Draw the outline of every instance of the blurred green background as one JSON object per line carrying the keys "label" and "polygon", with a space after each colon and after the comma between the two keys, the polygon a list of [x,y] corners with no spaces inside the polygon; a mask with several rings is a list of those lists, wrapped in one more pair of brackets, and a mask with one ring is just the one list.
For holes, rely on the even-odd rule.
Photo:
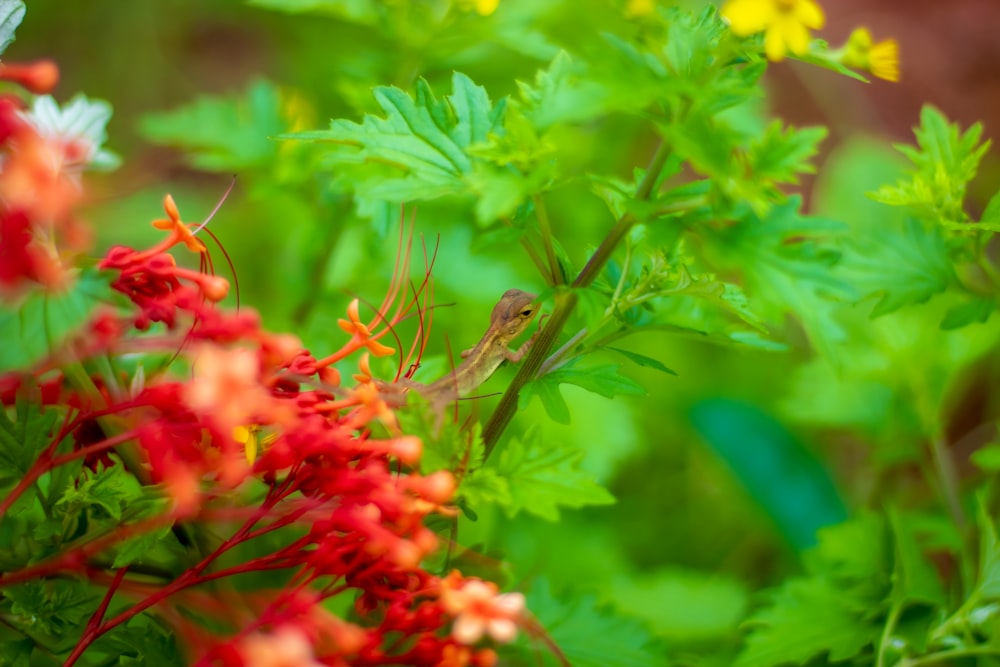
{"label": "blurred green background", "polygon": [[[660,360],[678,375],[632,366],[626,372],[648,389],[645,396],[610,400],[566,386],[572,424],[552,424],[536,401],[515,420],[514,432],[536,423],[544,438],[573,443],[586,451],[583,467],[617,496],[616,505],[563,513],[560,522],[485,514],[459,528],[460,543],[512,563],[513,584],[543,575],[555,591],[572,587],[635,617],[682,662],[687,654],[724,664],[737,642],[736,628],[761,589],[801,569],[801,551],[815,542],[815,530],[890,494],[928,505],[934,494],[919,478],[923,399],[944,407],[955,440],[996,415],[997,326],[983,325],[944,334],[936,328],[946,305],[934,302],[871,321],[866,308],[838,307],[829,314],[843,333],[818,356],[797,321],[780,322],[774,336],[788,344],[784,351],[725,347],[687,337],[645,334],[629,348]],[[151,244],[163,194],[172,192],[186,220],[203,219],[236,177],[236,186],[210,225],[233,260],[243,305],[260,310],[269,329],[295,331],[318,358],[338,347],[344,336],[335,324],[353,295],[378,304],[387,287],[396,254],[399,208],[391,206],[361,214],[337,191],[312,147],[266,139],[285,131],[323,128],[332,117],[355,119],[376,108],[369,92],[374,83],[411,89],[417,75],[443,91],[455,69],[486,87],[493,99],[513,93],[552,57],[553,45],[584,54],[597,33],[625,23],[624,3],[503,0],[493,17],[464,12],[447,25],[437,23],[441,2],[387,2],[378,17],[363,13],[369,3],[340,2],[344,12],[291,14],[236,0],[151,2],[32,0],[6,60],[56,59],[63,75],[55,96],[63,102],[79,90],[114,105],[108,146],[125,158],[118,172],[88,176],[88,216],[97,228],[98,246]],[[946,91],[963,73],[907,64],[933,8],[882,3],[828,3],[830,42],[840,42],[866,12],[880,37],[895,35],[902,43],[903,84],[862,84],[794,62],[770,68],[765,107],[797,124],[831,125],[817,174],[799,188],[812,212],[860,225],[900,214],[867,200],[862,194],[898,177],[902,162],[889,143],[908,140],[921,103],[929,100],[962,124],[997,117],[997,105],[977,104],[977,59],[966,57],[970,84],[953,95]],[[538,292],[544,287],[519,246],[494,243],[472,220],[468,201],[433,201],[416,207],[415,276],[423,270],[423,244],[438,251],[433,269],[436,302],[455,306],[437,310],[421,380],[447,367],[446,350],[470,348],[486,328],[490,307],[511,286]],[[623,178],[648,158],[653,137],[636,119],[612,116],[556,137],[567,170],[596,164]],[[581,181],[547,196],[557,238],[578,266],[612,223],[603,205]],[[987,158],[972,206],[985,203],[998,161]],[[956,18],[950,46],[978,44],[979,32],[962,33]],[[485,388],[499,393],[513,373],[505,368]],[[489,415],[496,398],[478,403],[479,414]]]}

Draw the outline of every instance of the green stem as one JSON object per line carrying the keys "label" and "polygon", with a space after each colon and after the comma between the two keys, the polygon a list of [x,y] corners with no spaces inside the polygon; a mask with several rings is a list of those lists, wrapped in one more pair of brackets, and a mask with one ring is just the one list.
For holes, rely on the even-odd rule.
{"label": "green stem", "polygon": [[[573,282],[572,289],[557,295],[555,307],[545,327],[535,342],[484,428],[483,433],[484,447],[484,461],[488,458],[516,411],[520,391],[538,372],[580,299],[577,290],[593,283],[617,247],[637,220],[632,213],[625,213],[615,224]],[[646,170],[645,175],[636,192],[636,200],[649,200],[669,154],[667,143],[662,138]]]}
{"label": "green stem", "polygon": [[944,441],[938,437],[933,437],[930,446],[943,498],[953,521],[960,534],[968,541],[968,523],[963,509],[961,505],[958,476],[954,463]]}
{"label": "green stem", "polygon": [[885,667],[886,654],[894,631],[903,610],[901,603],[894,603],[891,608],[887,617],[879,643],[877,651],[877,660],[876,667]]}
{"label": "green stem", "polygon": [[[545,275],[547,271],[545,264],[527,237],[522,235],[520,241],[522,246],[540,274]],[[503,223],[508,227],[513,228],[514,226],[513,222],[508,218],[503,218]]]}
{"label": "green stem", "polygon": [[899,663],[901,667],[916,667],[927,665],[942,663],[949,663],[957,658],[967,657],[981,655],[1000,655],[1000,650],[994,647],[986,646],[976,646],[974,647],[964,648],[942,651],[917,658],[913,658],[905,659]]}
{"label": "green stem", "polygon": [[548,213],[540,196],[534,195],[533,200],[535,205],[536,217],[539,224],[539,228],[549,268],[550,281],[550,285],[560,285],[564,283],[563,273],[561,270],[554,251],[554,247],[552,241],[553,236],[549,219]]}

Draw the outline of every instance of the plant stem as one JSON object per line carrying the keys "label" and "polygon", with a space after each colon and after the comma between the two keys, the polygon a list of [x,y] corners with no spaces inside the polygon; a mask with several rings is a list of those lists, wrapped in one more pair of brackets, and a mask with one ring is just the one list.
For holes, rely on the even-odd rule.
{"label": "plant stem", "polygon": [[953,649],[930,654],[922,657],[905,659],[898,664],[902,667],[915,667],[946,662],[950,662],[957,658],[968,657],[980,655],[985,656],[1000,654],[997,648],[989,646],[973,646],[975,647]]}
{"label": "plant stem", "polygon": [[540,196],[536,195],[532,199],[535,205],[536,217],[539,224],[539,228],[548,263],[550,278],[549,283],[552,285],[560,285],[564,283],[563,273],[561,270],[554,251],[554,247],[552,241],[552,232],[550,223],[548,213]]}
{"label": "plant stem", "polygon": [[[617,247],[637,220],[632,213],[625,213],[615,224],[590,258],[571,285],[573,289],[557,294],[555,307],[545,327],[535,342],[484,428],[483,432],[484,448],[484,461],[488,458],[516,411],[519,394],[522,388],[535,377],[577,304],[579,299],[577,289],[586,287],[593,283]],[[669,154],[667,143],[662,138],[637,189],[635,199],[642,201],[650,198]]]}
{"label": "plant stem", "polygon": [[953,522],[965,541],[968,542],[968,523],[963,509],[961,505],[958,476],[955,466],[945,442],[940,437],[933,437],[931,441],[930,447],[939,480],[942,495]]}

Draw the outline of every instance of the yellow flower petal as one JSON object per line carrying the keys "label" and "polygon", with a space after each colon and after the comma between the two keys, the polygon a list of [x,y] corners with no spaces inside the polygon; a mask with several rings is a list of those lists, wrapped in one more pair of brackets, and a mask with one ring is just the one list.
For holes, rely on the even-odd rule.
{"label": "yellow flower petal", "polygon": [[785,43],[783,34],[779,31],[774,29],[769,29],[765,36],[765,52],[769,60],[776,62],[783,60],[787,49]]}
{"label": "yellow flower petal", "polygon": [[723,5],[720,15],[730,24],[730,28],[734,34],[741,36],[749,35],[763,31],[775,19],[775,7],[772,0],[730,0]]}
{"label": "yellow flower petal", "polygon": [[775,25],[769,32],[773,31],[780,31],[783,41],[787,46],[788,50],[797,55],[802,55],[808,51],[810,38],[809,33],[804,25],[794,20],[787,19]]}
{"label": "yellow flower petal", "polygon": [[652,15],[655,11],[655,0],[628,0],[623,12],[626,18],[635,18]]}
{"label": "yellow flower petal", "polygon": [[816,29],[822,28],[825,22],[825,16],[820,6],[812,0],[798,0],[794,8],[794,18],[805,27]]}
{"label": "yellow flower petal", "polygon": [[894,82],[898,82],[900,78],[899,57],[898,43],[894,40],[888,39],[873,45],[869,54],[870,71],[875,77]]}
{"label": "yellow flower petal", "polygon": [[487,16],[493,14],[499,5],[499,0],[475,0],[475,8],[478,13],[483,16]]}

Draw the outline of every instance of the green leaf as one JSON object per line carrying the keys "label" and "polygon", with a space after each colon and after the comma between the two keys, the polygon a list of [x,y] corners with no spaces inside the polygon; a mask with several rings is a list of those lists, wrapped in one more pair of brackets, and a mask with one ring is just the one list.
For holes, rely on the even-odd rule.
{"label": "green leaf", "polygon": [[530,401],[532,397],[537,395],[550,419],[559,424],[567,425],[571,423],[571,416],[568,404],[560,391],[558,382],[554,381],[550,376],[542,376],[530,382],[523,388],[519,398],[519,408],[526,406]]}
{"label": "green leaf", "polygon": [[797,175],[803,173],[815,173],[815,167],[808,162],[818,151],[818,145],[827,134],[827,130],[821,127],[805,128],[801,129],[789,128],[783,130],[781,121],[774,121],[767,129],[763,136],[751,143],[746,156],[751,178],[778,183],[798,183]]}
{"label": "green leaf", "polygon": [[[575,594],[553,595],[546,580],[540,579],[534,582],[527,595],[527,606],[565,657],[567,662],[576,667],[661,667],[666,664],[664,650],[658,646],[645,628],[637,621],[600,605],[595,596]],[[517,667],[542,664],[547,667],[563,664],[547,653],[536,653],[537,649],[528,639],[520,638],[516,645],[501,649],[505,665],[508,651],[520,659],[513,663]]]}
{"label": "green leaf", "polygon": [[573,58],[566,51],[560,51],[546,69],[537,71],[533,84],[518,82],[525,115],[530,119],[534,127],[541,130],[558,123],[577,122],[593,118],[606,111],[608,91],[596,82],[586,76],[582,62]]}
{"label": "green leaf", "polygon": [[115,547],[115,555],[111,567],[116,570],[136,562],[146,561],[149,553],[161,546],[167,536],[171,535],[171,526],[167,525],[129,539]]}
{"label": "green leaf", "polygon": [[101,468],[98,472],[85,471],[83,479],[73,488],[67,489],[56,505],[66,507],[68,512],[93,510],[98,509],[116,522],[121,520],[123,507],[130,498],[134,496],[134,490],[127,485],[124,468],[120,466]]}
{"label": "green leaf", "polygon": [[507,480],[510,493],[510,502],[502,508],[510,518],[521,512],[526,512],[550,521],[558,521],[560,509],[615,503],[614,496],[594,481],[591,475],[579,469],[579,464],[583,456],[583,451],[547,442],[543,444],[535,434],[528,434],[524,439],[512,438],[488,461],[485,467],[494,469],[498,476]]}
{"label": "green leaf", "polygon": [[861,295],[841,271],[835,270],[842,255],[834,243],[849,229],[845,224],[820,217],[804,216],[799,213],[801,202],[797,195],[758,214],[748,207],[739,216],[739,224],[724,230],[704,229],[704,236],[722,252],[725,268],[744,272],[746,277],[745,291],[754,297],[755,310],[770,319],[777,319],[790,312],[800,319],[813,342],[827,355],[835,357],[846,334],[837,317],[835,307],[838,301],[856,301]]}
{"label": "green leaf", "polygon": [[786,663],[803,664],[820,655],[827,654],[831,662],[845,660],[856,656],[879,636],[880,624],[865,620],[858,610],[851,609],[836,585],[824,579],[789,579],[773,596],[768,607],[753,616],[749,623],[751,630],[744,647],[733,667],[771,667]]}
{"label": "green leaf", "polygon": [[469,472],[462,480],[457,494],[465,497],[466,504],[473,510],[487,506],[510,506],[513,501],[509,480],[503,476],[495,469],[487,466]]}
{"label": "green leaf", "polygon": [[106,126],[112,115],[111,105],[102,100],[90,100],[82,94],[77,94],[61,110],[53,97],[47,95],[36,97],[27,116],[29,121],[39,132],[42,136],[66,142],[72,142],[84,148],[83,161],[88,167],[105,171],[114,169],[121,165],[121,157],[101,147],[107,139]]}
{"label": "green leaf", "polygon": [[93,651],[101,650],[112,659],[118,659],[115,663],[123,667],[176,667],[185,663],[178,643],[177,634],[153,616],[139,615],[118,626],[95,642]]}
{"label": "green leaf", "polygon": [[1000,224],[1000,192],[997,192],[992,196],[984,210],[979,223],[994,224]]}
{"label": "green leaf", "polygon": [[582,368],[576,368],[567,365],[539,378],[551,384],[571,384],[608,398],[613,398],[619,395],[645,395],[645,389],[635,381],[621,375],[617,363]]}
{"label": "green leaf", "polygon": [[[894,186],[883,186],[869,196],[890,205],[915,207],[919,211],[928,211],[935,223],[950,223],[961,228],[975,230],[977,225],[965,225],[969,219],[963,208],[967,185],[975,177],[980,160],[990,147],[990,141],[981,142],[982,126],[978,122],[962,133],[957,125],[948,123],[947,119],[931,105],[925,105],[921,112],[921,125],[913,130],[919,147],[896,145],[897,149],[910,159],[914,167],[909,180],[901,180]],[[981,230],[988,228],[987,224],[978,226]]]}
{"label": "green leaf", "polygon": [[0,653],[3,657],[4,662],[0,663],[7,667],[30,667],[31,663],[30,659],[35,645],[31,639],[24,639],[22,640],[8,640],[0,641]]}
{"label": "green leaf", "polygon": [[10,44],[15,38],[15,31],[22,21],[26,11],[24,3],[20,0],[0,0],[0,53],[3,53]]}
{"label": "green leaf", "polygon": [[958,329],[973,323],[985,323],[996,309],[996,301],[981,297],[973,297],[962,303],[950,308],[945,315],[940,325],[941,330],[949,330]]}
{"label": "green leaf", "polygon": [[519,398],[519,405],[523,407],[529,403],[532,397],[538,396],[550,418],[559,424],[570,424],[571,416],[569,407],[559,388],[560,384],[572,384],[610,399],[618,395],[645,395],[645,389],[633,380],[619,374],[619,365],[609,364],[578,369],[568,365],[536,378],[525,386]]}
{"label": "green leaf", "polygon": [[806,553],[805,562],[809,576],[788,578],[772,594],[767,605],[748,620],[750,631],[743,649],[735,663],[735,667],[769,667],[786,663],[803,664],[825,653],[831,663],[855,657],[881,636],[883,622],[880,612],[889,589],[884,527],[880,518],[871,514],[864,514],[847,522],[826,528],[820,532],[818,545]]}
{"label": "green leaf", "polygon": [[15,483],[32,467],[40,452],[50,445],[54,433],[55,423],[58,416],[54,410],[43,410],[39,402],[19,396],[15,408],[15,421],[11,421],[6,410],[0,410],[0,460],[3,464],[0,474],[0,486]]}
{"label": "green leaf", "polygon": [[82,582],[64,579],[53,582],[32,581],[21,585],[9,586],[3,589],[4,596],[0,606],[14,626],[28,630],[27,634],[38,639],[43,639],[51,646],[66,639],[77,640],[81,626],[92,613],[100,600],[99,593]]}
{"label": "green leaf", "polygon": [[56,350],[63,342],[84,325],[99,304],[110,301],[112,296],[107,275],[94,271],[82,271],[77,280],[62,291],[56,292],[36,289],[27,294],[16,308],[0,307],[0,340],[4,341],[0,348],[0,371],[29,369]]}
{"label": "green leaf", "polygon": [[907,305],[922,303],[946,289],[955,282],[954,270],[943,237],[936,229],[928,228],[917,219],[907,218],[900,229],[886,228],[869,229],[863,237],[855,237],[849,245],[841,264],[841,274],[863,293],[865,299],[873,297],[876,301],[870,316],[874,318],[887,314]]}
{"label": "green leaf", "polygon": [[678,373],[667,367],[657,360],[653,358],[631,351],[619,348],[611,347],[606,348],[624,356],[639,366],[651,368],[670,375],[677,376]]}
{"label": "green leaf", "polygon": [[424,79],[418,80],[414,98],[395,87],[378,87],[372,92],[385,117],[366,115],[361,124],[346,120],[333,120],[329,130],[295,133],[282,138],[327,143],[326,163],[342,177],[348,178],[359,194],[365,197],[395,201],[425,200],[451,194],[466,194],[469,189],[466,179],[473,171],[474,163],[467,150],[472,146],[486,141],[490,133],[499,133],[506,104],[503,100],[494,106],[484,89],[463,74],[456,72],[452,80],[452,93],[439,102]]}
{"label": "green leaf", "polygon": [[202,97],[190,104],[174,111],[143,116],[140,131],[149,141],[183,149],[190,163],[196,168],[216,172],[227,172],[269,166],[277,152],[279,145],[270,138],[288,129],[290,122],[283,117],[280,93],[274,85],[265,81],[252,82],[241,98]]}

